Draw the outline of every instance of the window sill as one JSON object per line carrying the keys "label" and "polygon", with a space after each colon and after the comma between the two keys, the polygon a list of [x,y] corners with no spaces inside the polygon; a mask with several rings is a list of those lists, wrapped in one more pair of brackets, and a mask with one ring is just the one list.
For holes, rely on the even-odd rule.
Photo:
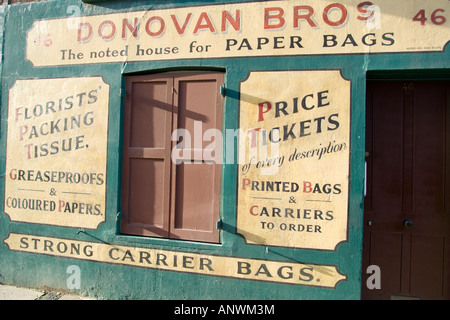
{"label": "window sill", "polygon": [[150,237],[137,236],[133,235],[119,234],[114,237],[114,243],[118,245],[133,246],[138,246],[168,250],[174,251],[187,250],[191,251],[195,249],[196,252],[204,252],[220,254],[232,254],[232,248],[224,245],[223,243],[212,243],[192,241],[185,240]]}

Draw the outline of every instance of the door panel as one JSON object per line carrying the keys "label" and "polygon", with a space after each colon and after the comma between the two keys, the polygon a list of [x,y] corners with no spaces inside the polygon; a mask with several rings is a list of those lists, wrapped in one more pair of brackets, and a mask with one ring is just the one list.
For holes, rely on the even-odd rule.
{"label": "door panel", "polygon": [[[379,266],[382,271],[381,284],[381,287],[386,291],[399,292],[401,288],[401,271],[402,263],[401,259],[402,247],[402,233],[381,232],[375,231],[371,233],[371,258],[376,259],[375,261],[370,260],[369,266],[375,264]],[[392,271],[385,275],[383,271],[387,269]],[[376,299],[384,299],[387,297],[377,296]],[[382,294],[377,290],[374,294]]]}
{"label": "door panel", "polygon": [[[448,107],[450,90],[449,82],[369,82],[367,88],[366,133],[367,193],[365,200],[362,299],[388,299],[394,297],[416,297],[424,299],[449,299],[449,234],[450,226],[448,214],[449,202],[449,150],[450,132]],[[364,272],[369,265],[378,265],[381,270],[381,289],[368,289],[365,282],[368,275]]]}
{"label": "door panel", "polygon": [[[411,279],[410,288],[411,294],[419,297],[424,296],[431,299],[439,299],[443,294],[443,289],[442,285],[443,281],[443,270],[444,240],[442,236],[425,235],[415,234],[412,235],[411,248]],[[433,251],[429,249],[433,247]]]}

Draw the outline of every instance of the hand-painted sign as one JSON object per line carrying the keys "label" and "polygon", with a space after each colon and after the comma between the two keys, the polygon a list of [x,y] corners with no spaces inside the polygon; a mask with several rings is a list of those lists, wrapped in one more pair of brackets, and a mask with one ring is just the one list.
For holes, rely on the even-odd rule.
{"label": "hand-painted sign", "polygon": [[449,10],[449,2],[445,0],[424,1],[420,0],[396,1],[380,0],[375,3],[360,0],[322,1],[306,0],[299,2],[286,1],[263,1],[128,12],[91,16],[71,16],[66,18],[37,20],[27,34],[27,58],[36,66],[41,66],[136,61],[263,56],[389,53],[403,52],[442,51],[449,39],[447,15]]}
{"label": "hand-painted sign", "polygon": [[78,78],[40,79],[18,80],[9,91],[5,186],[5,211],[13,221],[17,221],[73,227],[96,228],[105,218],[107,137],[109,101],[109,85],[105,83],[101,77]]}
{"label": "hand-painted sign", "polygon": [[295,285],[335,288],[338,283],[347,279],[346,275],[341,274],[334,265],[321,265],[291,262],[232,257],[155,249],[139,247],[119,246],[111,244],[22,234],[11,233],[8,238],[4,240],[10,250],[92,261],[146,268],[187,273],[251,280],[272,282]]}
{"label": "hand-painted sign", "polygon": [[350,138],[350,81],[343,79],[339,71],[333,70],[320,70],[316,71],[289,71],[251,72],[248,78],[240,85],[240,126],[238,192],[237,232],[243,235],[248,243],[299,248],[334,250],[338,243],[347,239]]}

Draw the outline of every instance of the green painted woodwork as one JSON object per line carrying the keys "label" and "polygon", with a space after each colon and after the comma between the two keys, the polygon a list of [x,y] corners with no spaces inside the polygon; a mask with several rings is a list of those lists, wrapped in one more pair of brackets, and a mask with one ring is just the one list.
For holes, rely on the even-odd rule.
{"label": "green painted woodwork", "polygon": [[[48,19],[68,16],[67,9],[71,4],[80,7],[83,16],[152,8],[164,8],[199,5],[200,1],[113,1],[85,3],[79,0],[59,0],[4,7],[0,7],[0,47],[2,51],[1,92],[0,170],[1,174],[0,186],[0,283],[39,288],[46,287],[67,290],[67,266],[78,265],[81,270],[81,288],[74,292],[109,299],[360,299],[361,271],[363,216],[365,101],[365,85],[368,72],[374,77],[388,77],[392,74],[404,74],[402,70],[407,70],[406,77],[421,74],[426,68],[428,76],[449,76],[450,52],[447,46],[443,52],[402,54],[306,56],[232,58],[224,59],[157,61],[52,67],[34,67],[25,57],[26,32],[36,19]],[[247,245],[242,237],[235,234],[236,212],[237,165],[224,165],[222,170],[221,211],[223,226],[220,245],[194,242],[119,235],[121,180],[121,152],[124,76],[128,74],[174,70],[181,69],[224,69],[227,92],[224,109],[224,128],[237,129],[239,101],[234,93],[239,91],[239,85],[252,70],[289,70],[340,69],[344,77],[351,80],[351,142],[348,241],[339,245],[334,252]],[[90,76],[101,76],[110,86],[110,100],[107,177],[107,203],[106,222],[101,224],[97,230],[90,230],[13,222],[4,213],[4,184],[8,91],[17,79]],[[213,277],[116,265],[10,251],[3,241],[11,232],[23,233],[113,244],[262,259],[336,265],[341,273],[348,275],[348,280],[338,284],[335,289],[330,289]],[[212,3],[250,2],[250,1],[201,1],[201,5]]]}

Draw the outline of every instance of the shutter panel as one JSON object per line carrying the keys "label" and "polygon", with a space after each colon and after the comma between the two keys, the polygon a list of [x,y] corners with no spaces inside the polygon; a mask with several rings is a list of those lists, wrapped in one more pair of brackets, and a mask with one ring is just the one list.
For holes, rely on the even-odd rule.
{"label": "shutter panel", "polygon": [[[172,194],[176,194],[172,199],[170,226],[171,237],[176,238],[213,242],[219,242],[219,233],[215,226],[220,214],[220,180],[221,164],[206,162],[203,158],[203,151],[212,141],[203,141],[203,133],[209,129],[218,129],[221,133],[222,123],[222,98],[220,94],[220,87],[223,83],[223,74],[211,73],[192,75],[180,75],[174,79],[174,103],[175,111],[173,128],[186,129],[191,134],[190,148],[184,149],[183,156],[191,159],[191,161],[176,165],[172,164]],[[222,143],[221,139],[215,142],[217,146],[216,152],[222,152]],[[197,127],[193,127],[197,120]]]}
{"label": "shutter panel", "polygon": [[122,233],[162,237],[167,237],[169,232],[170,178],[171,162],[170,158],[171,144],[170,136],[172,131],[172,93],[173,81],[170,76],[137,76],[127,77],[126,84],[127,95],[125,105],[124,124],[123,189],[123,206]]}

